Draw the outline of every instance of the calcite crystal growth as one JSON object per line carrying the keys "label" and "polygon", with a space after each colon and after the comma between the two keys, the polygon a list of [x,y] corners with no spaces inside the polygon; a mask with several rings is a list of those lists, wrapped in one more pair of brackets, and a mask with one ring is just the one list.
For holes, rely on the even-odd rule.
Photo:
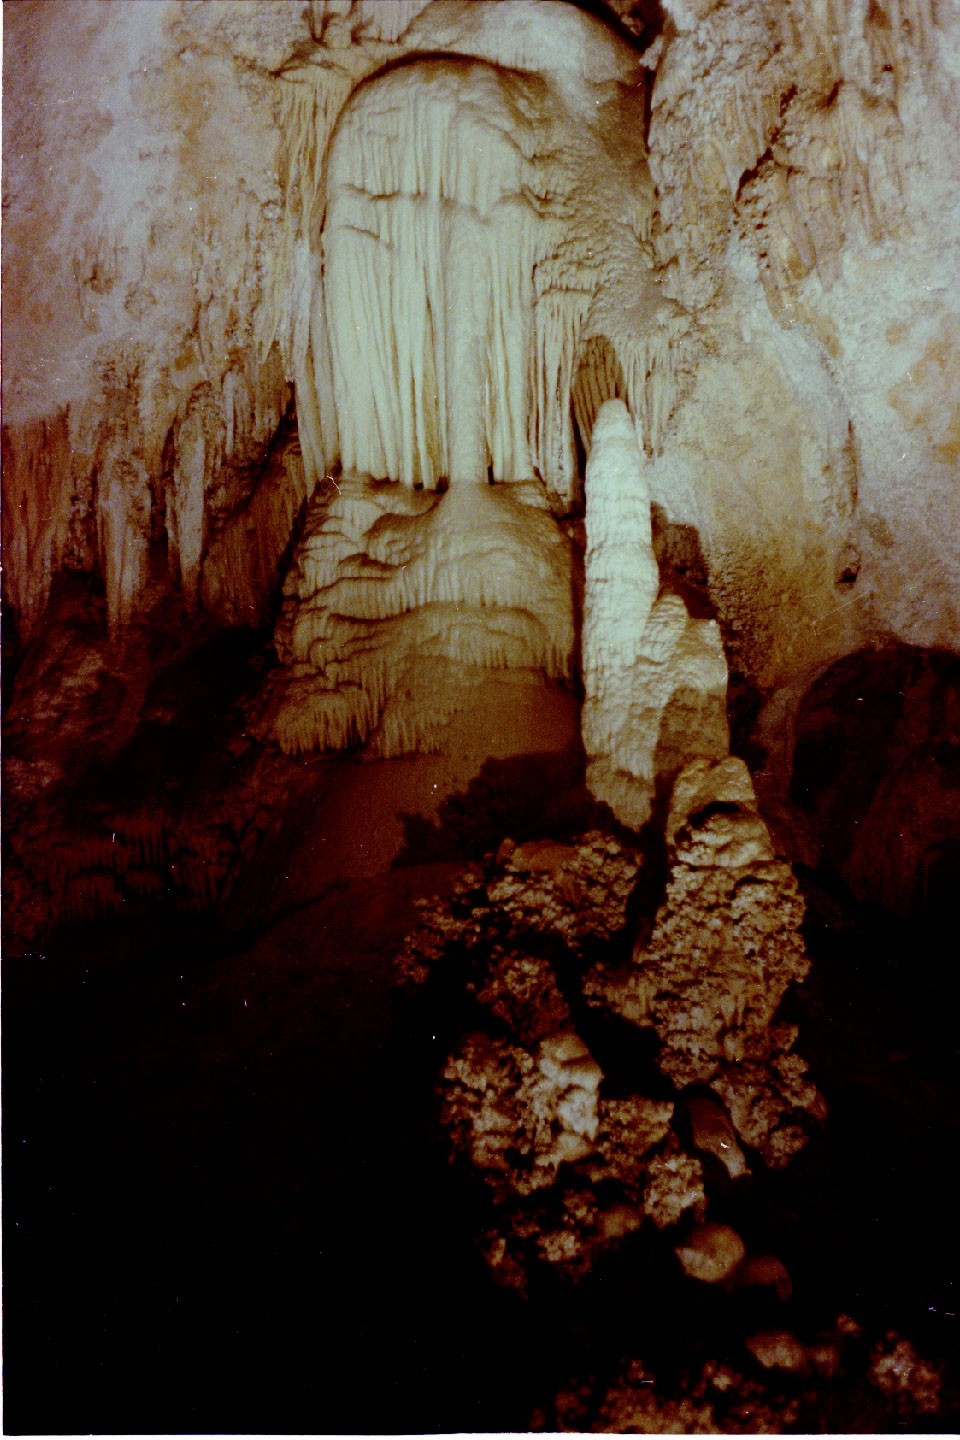
{"label": "calcite crystal growth", "polygon": [[285,603],[275,642],[284,667],[271,702],[269,726],[285,752],[369,744],[382,757],[452,748],[451,727],[468,728],[483,700],[504,726],[518,727],[518,711],[540,699],[544,678],[565,679],[570,672],[575,641],[569,543],[545,507],[536,486],[456,487],[442,495],[344,474],[320,490],[309,511],[303,536],[285,586]]}
{"label": "calcite crystal growth", "polygon": [[582,1159],[592,1153],[598,1132],[597,1093],[602,1075],[599,1067],[575,1032],[566,1030],[544,1039],[534,1052],[480,1035],[469,1036],[458,1054],[451,1057],[444,1072],[445,1096],[443,1119],[457,1147],[466,1150],[477,1169],[497,1172],[511,1190],[523,1195],[553,1184],[559,1165]]}
{"label": "calcite crystal growth", "polygon": [[692,756],[724,757],[730,744],[725,711],[727,668],[717,622],[691,618],[681,596],[667,592],[658,598],[659,570],[652,543],[650,499],[645,462],[627,406],[618,399],[603,403],[594,427],[586,480],[586,548],[583,640],[584,699],[581,726],[588,759],[587,782],[594,796],[608,803],[619,821],[638,829],[649,819],[659,783],[664,784]]}
{"label": "calcite crystal growth", "polygon": [[441,1078],[442,1118],[454,1150],[483,1175],[495,1205],[495,1226],[486,1237],[483,1250],[498,1282],[525,1289],[531,1266],[545,1262],[573,1279],[587,1272],[599,1255],[650,1220],[659,1230],[675,1225],[690,1209],[699,1216],[706,1203],[701,1163],[684,1152],[673,1125],[673,1100],[623,1092],[607,1083],[602,1068],[577,1030],[578,982],[572,975],[583,970],[585,952],[622,943],[639,857],[612,838],[594,831],[568,844],[550,840],[504,844],[480,866],[468,868],[448,899],[425,905],[422,927],[408,938],[397,964],[403,979],[420,985],[433,977],[445,988],[458,980],[480,1007],[479,1025],[454,1045]]}
{"label": "calcite crystal growth", "polygon": [[638,875],[638,855],[612,838],[597,831],[588,833],[569,845],[548,841],[532,841],[516,847],[507,841],[498,854],[504,870],[488,887],[489,902],[509,918],[512,928],[557,936],[576,953],[589,941],[609,940],[621,932],[626,924],[628,903]]}
{"label": "calcite crystal growth", "polygon": [[775,858],[769,835],[759,815],[748,771],[742,761],[730,756],[718,763],[696,759],[677,777],[667,823],[670,867],[665,896],[649,938],[638,942],[627,973],[596,969],[586,986],[588,996],[642,1026],[652,1026],[661,1041],[658,1063],[676,1086],[709,1085],[725,1104],[737,1133],[772,1165],[782,1164],[805,1143],[804,1117],[823,1118],[823,1101],[806,1077],[806,1064],[792,1052],[797,1028],[774,1023],[777,1008],[789,986],[802,981],[810,968],[800,932],[804,906],[791,868]]}
{"label": "calcite crystal growth", "polygon": [[519,845],[508,839],[480,865],[467,867],[448,898],[419,902],[421,924],[408,936],[397,962],[402,981],[422,985],[436,968],[463,961],[463,952],[484,971],[475,984],[484,987],[486,1002],[491,1004],[500,993],[497,975],[510,985],[510,1006],[524,1005],[538,994],[549,1010],[560,1001],[555,978],[547,984],[547,961],[518,964],[514,957],[535,946],[542,950],[556,941],[579,960],[588,946],[620,937],[626,929],[628,904],[639,874],[640,858],[637,852],[599,831],[590,831],[570,842],[532,841]]}
{"label": "calcite crystal growth", "polygon": [[[656,435],[670,406],[673,339],[684,327],[676,305],[659,292],[651,235],[655,202],[642,148],[644,74],[636,51],[600,19],[555,0],[433,0],[399,40],[400,54],[357,84],[332,127],[323,166],[322,268],[306,298],[312,357],[300,385],[312,398],[311,413],[328,431],[310,447],[329,462],[416,486],[540,479],[561,506],[578,498],[574,412],[585,444],[598,404],[611,395],[624,394]],[[317,116],[335,112],[342,73],[323,64],[297,72],[322,97]],[[613,147],[606,138],[613,127],[622,141]]]}
{"label": "calcite crystal growth", "polygon": [[568,1022],[545,1038],[522,1046],[478,1032],[467,1036],[447,1061],[441,1084],[443,1121],[454,1149],[482,1174],[494,1197],[496,1226],[486,1237],[485,1254],[498,1282],[525,1290],[530,1266],[543,1261],[574,1279],[587,1272],[601,1252],[615,1246],[649,1219],[660,1229],[675,1225],[688,1210],[701,1214],[706,1200],[700,1163],[683,1153],[672,1127],[673,1103],[636,1096],[620,1100],[603,1095],[604,1075],[588,1048]]}

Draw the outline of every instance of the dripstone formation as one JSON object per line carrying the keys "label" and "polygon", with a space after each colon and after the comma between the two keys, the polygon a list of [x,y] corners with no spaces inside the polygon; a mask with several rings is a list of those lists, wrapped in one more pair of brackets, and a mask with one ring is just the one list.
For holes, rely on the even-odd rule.
{"label": "dripstone formation", "polygon": [[[833,1232],[816,1208],[847,1148],[871,1177],[908,1173],[936,1217],[947,1208],[921,1162],[938,1153],[953,1090],[888,1075],[887,1066],[941,1062],[953,1002],[923,925],[952,914],[960,863],[960,168],[960,10],[929,0],[230,0],[22,1],[4,11],[4,941],[41,1011],[48,953],[111,973],[115,954],[151,953],[160,933],[211,964],[249,945],[319,975],[364,907],[349,1009],[370,1016],[371,1090],[390,1088],[376,1025],[423,1065],[402,1101],[441,1126],[486,1297],[543,1315],[589,1313],[524,1422],[535,1428],[742,1432],[936,1423],[955,1404],[944,1340],[927,1356],[929,1316],[952,1316],[930,1270],[901,1257],[856,1315],[868,1262],[849,1261],[881,1186],[858,1180]],[[883,1008],[904,993],[942,1043],[909,1047]],[[799,1282],[789,1245],[836,1244]],[[237,1016],[223,1014],[210,1048],[233,1054]],[[30,1144],[34,1195],[59,1192]],[[343,1129],[364,1136],[363,1100],[349,1097]],[[48,1077],[27,1076],[21,1091],[43,1112]],[[853,1016],[849,1066],[835,1041],[839,1014]],[[386,977],[414,895],[421,909]]]}

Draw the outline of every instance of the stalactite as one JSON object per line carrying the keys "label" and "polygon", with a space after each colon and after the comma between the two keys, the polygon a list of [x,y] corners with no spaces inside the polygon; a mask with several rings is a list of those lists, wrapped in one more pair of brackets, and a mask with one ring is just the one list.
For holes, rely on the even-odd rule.
{"label": "stalactite", "polygon": [[277,343],[296,385],[301,438],[308,481],[312,484],[339,458],[340,448],[332,391],[319,240],[325,201],[325,166],[329,139],[338,116],[357,83],[397,51],[394,44],[373,42],[316,49],[312,63],[294,62],[280,76],[284,212],[280,242],[257,321],[257,346],[262,358]]}
{"label": "stalactite", "polygon": [[116,631],[133,619],[150,578],[150,533],[151,501],[150,480],[137,448],[128,445],[122,433],[110,437],[98,469],[97,522],[100,563],[106,587],[108,621],[111,631]]}
{"label": "stalactite", "polygon": [[41,617],[48,599],[52,577],[64,562],[70,543],[74,488],[67,412],[63,410],[51,420],[41,420],[19,428],[5,427],[3,434],[3,579],[5,596],[15,609],[21,638],[29,638]]}
{"label": "stalactite", "polygon": [[495,478],[514,480],[533,476],[526,435],[526,380],[529,350],[531,277],[536,259],[537,217],[523,194],[533,178],[525,152],[531,145],[528,114],[543,88],[539,81],[503,76],[475,62],[436,59],[399,68],[358,91],[342,115],[330,151],[329,198],[324,237],[326,310],[333,350],[334,382],[344,467],[434,489],[442,478],[486,480],[488,459]]}
{"label": "stalactite", "polygon": [[229,623],[257,626],[266,620],[270,599],[280,579],[280,561],[289,544],[296,519],[309,492],[298,439],[291,441],[269,460],[267,468],[243,508],[233,514],[211,540],[204,562],[202,577],[202,596],[205,607],[223,616]]}
{"label": "stalactite", "polygon": [[[577,499],[576,450],[569,407],[583,322],[594,296],[611,278],[610,225],[632,239],[613,245],[640,280],[639,292],[657,288],[648,273],[653,193],[642,159],[636,57],[604,25],[566,5],[509,0],[509,4],[429,5],[398,41],[410,59],[377,71],[346,49],[324,48],[286,74],[285,148],[288,157],[287,288],[274,305],[271,329],[293,358],[308,478],[319,478],[337,458],[345,468],[433,489],[443,481],[541,478],[562,506]],[[632,398],[655,440],[670,408],[668,389],[648,371],[666,352],[661,348],[631,357]],[[604,149],[602,139],[612,80],[631,88],[628,108],[610,119],[632,130],[632,146],[621,160]],[[321,283],[315,248],[321,223],[324,264]],[[381,62],[392,54],[382,45],[365,53]],[[353,26],[358,12],[349,10],[336,21]],[[655,305],[643,322],[658,324]],[[317,23],[326,38],[326,11]]]}

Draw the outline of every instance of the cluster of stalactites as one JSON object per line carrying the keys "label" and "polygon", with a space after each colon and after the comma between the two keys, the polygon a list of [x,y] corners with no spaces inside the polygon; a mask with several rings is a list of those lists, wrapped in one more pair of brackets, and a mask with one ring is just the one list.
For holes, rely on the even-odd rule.
{"label": "cluster of stalactites", "polygon": [[213,533],[220,525],[211,496],[218,490],[232,502],[233,525],[257,529],[250,556],[258,547],[278,556],[288,542],[292,516],[302,499],[303,482],[270,513],[261,505],[246,509],[233,498],[260,463],[289,406],[290,392],[276,346],[260,364],[251,350],[216,375],[217,352],[211,347],[209,380],[203,380],[184,398],[171,391],[173,411],[144,418],[129,405],[126,390],[103,413],[99,404],[65,409],[53,419],[10,429],[4,443],[4,597],[17,614],[21,638],[30,638],[43,618],[54,574],[63,569],[85,571],[98,567],[104,579],[108,622],[112,631],[129,622],[143,606],[153,584],[166,578],[178,586],[189,609],[226,588],[234,590],[246,618],[254,578],[238,558],[229,575],[218,567],[224,554]]}
{"label": "cluster of stalactites", "polygon": [[663,196],[665,223],[676,236],[683,294],[695,294],[705,275],[704,255],[723,246],[732,216],[745,243],[755,251],[767,296],[776,315],[792,311],[800,284],[813,272],[827,288],[839,277],[843,249],[857,232],[875,243],[903,220],[910,151],[903,145],[905,100],[910,84],[917,81],[929,98],[950,92],[953,69],[940,52],[936,0],[786,0],[778,5],[728,6],[673,7],[677,30],[664,51],[654,84],[649,136],[651,163]]}
{"label": "cluster of stalactites", "polygon": [[[291,101],[285,123],[291,168],[298,296],[288,320],[307,476],[316,479],[333,465],[429,489],[466,481],[541,479],[561,505],[578,497],[577,436],[586,444],[599,402],[620,394],[643,419],[650,443],[658,443],[673,400],[677,310],[658,293],[651,239],[655,197],[642,149],[642,85],[634,52],[607,27],[566,4],[433,0],[397,41],[319,53],[288,76]],[[630,139],[616,154],[603,139],[612,126]],[[614,351],[614,367],[594,364],[601,342]],[[367,48],[383,68],[346,59]],[[348,7],[343,18],[361,26],[359,12]]]}
{"label": "cluster of stalactites", "polygon": [[531,132],[523,117],[537,82],[505,77],[477,62],[433,59],[396,69],[359,92],[345,109],[330,150],[324,247],[326,318],[332,353],[334,388],[343,467],[434,489],[445,476],[458,480],[529,479],[533,472],[527,437],[527,374],[531,335],[531,277],[536,260],[537,222],[527,191],[535,177],[520,144]]}

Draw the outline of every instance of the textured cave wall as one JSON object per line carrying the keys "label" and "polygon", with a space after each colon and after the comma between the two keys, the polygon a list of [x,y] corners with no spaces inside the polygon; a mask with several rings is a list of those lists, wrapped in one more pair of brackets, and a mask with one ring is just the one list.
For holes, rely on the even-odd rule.
{"label": "textured cave wall", "polygon": [[[229,551],[217,538],[244,509],[293,394],[284,353],[290,313],[273,302],[284,253],[275,87],[268,70],[310,35],[304,4],[44,3],[25,2],[4,9],[4,592],[25,637],[37,631],[55,574],[62,569],[100,572],[114,628],[144,608],[168,573],[191,607],[201,594],[215,606],[231,588]],[[282,550],[290,533],[290,497],[261,519],[259,539]],[[255,570],[258,558],[235,545],[237,567]]]}
{"label": "textured cave wall", "polygon": [[675,271],[675,294],[695,313],[703,344],[695,376],[651,475],[651,492],[669,517],[697,527],[732,659],[775,699],[768,712],[768,738],[773,739],[796,696],[834,657],[893,636],[917,645],[957,647],[960,573],[957,404],[960,207],[957,165],[959,16],[955,7],[909,4],[767,5],[670,4],[651,101],[650,160]]}
{"label": "textured cave wall", "polygon": [[[559,93],[571,93],[559,54],[525,54],[524,25],[501,18],[477,39],[471,7],[409,0],[226,0],[48,4],[21,0],[4,9],[4,599],[23,638],[39,635],[55,575],[70,570],[101,579],[114,633],[169,591],[236,624],[263,621],[311,484],[339,459],[339,439],[323,377],[324,313],[317,304],[327,140],[348,97],[377,67],[419,52],[464,46],[490,63],[546,67]],[[650,7],[623,0],[609,8],[635,34],[637,54],[649,73],[647,255],[663,306],[644,320],[665,327],[643,353],[648,486],[666,539],[694,535],[729,657],[761,705],[759,735],[770,753],[760,793],[787,795],[796,711],[809,687],[841,657],[889,642],[956,651],[960,634],[960,497],[956,374],[960,368],[960,13],[933,0],[665,2],[661,33],[652,38]],[[604,314],[572,403],[582,441],[610,389],[634,399],[606,344],[616,318]],[[612,108],[605,142],[615,157],[630,114]]]}
{"label": "textured cave wall", "polygon": [[[654,73],[648,149],[660,207],[659,246],[673,292],[694,318],[702,344],[652,478],[654,497],[673,521],[696,524],[709,559],[711,583],[751,670],[770,688],[883,630],[914,644],[951,644],[957,634],[957,412],[952,380],[960,339],[958,179],[956,175],[958,16],[932,4],[773,6],[750,0],[714,5],[668,5],[664,32],[646,58]],[[248,500],[252,476],[291,396],[303,271],[304,215],[290,236],[290,194],[311,189],[290,167],[290,91],[300,52],[345,76],[342,92],[383,58],[423,5],[262,3],[22,4],[6,10],[4,394],[8,447],[8,595],[30,630],[58,567],[102,568],[116,621],[135,610],[150,577],[150,534],[166,533],[169,561],[192,599],[213,540]],[[206,585],[214,604],[222,590],[212,566]]]}

